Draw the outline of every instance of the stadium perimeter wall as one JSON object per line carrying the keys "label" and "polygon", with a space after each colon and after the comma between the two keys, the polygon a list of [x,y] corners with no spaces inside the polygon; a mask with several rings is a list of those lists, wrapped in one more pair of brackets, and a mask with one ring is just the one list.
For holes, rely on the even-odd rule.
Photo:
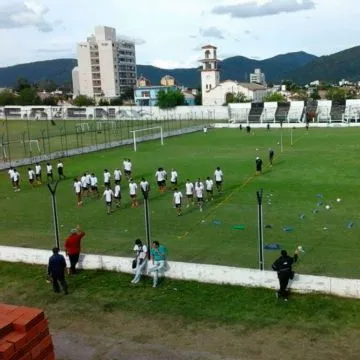
{"label": "stadium perimeter wall", "polygon": [[[237,268],[233,267],[201,264],[177,262],[169,261],[166,273],[166,277],[182,280],[218,284],[228,284],[237,286],[252,287],[259,287],[271,289],[278,289],[278,282],[276,273],[271,271],[262,271],[254,269]],[[296,292],[305,293],[320,293],[351,298],[360,298],[360,280],[297,274],[289,287]],[[133,258],[117,257],[100,255],[82,254],[80,258],[79,265],[81,268],[91,270],[101,270],[128,273],[132,273],[131,264]],[[23,248],[16,247],[0,246],[0,261],[13,262],[18,262],[30,264],[47,265],[51,252],[46,250]]]}
{"label": "stadium perimeter wall", "polygon": [[[80,148],[70,149],[66,151],[59,151],[48,154],[39,155],[31,157],[3,162],[0,162],[0,171],[8,168],[11,166],[16,167],[28,165],[33,164],[37,162],[41,162],[78,155],[109,149],[117,147],[129,145],[133,144],[133,139],[127,139],[125,140],[113,141],[113,142],[94,145]],[[162,133],[164,138],[202,131],[203,129],[203,125],[199,125],[192,127],[174,130],[166,131]],[[159,139],[160,139],[160,131],[159,133],[140,137],[137,138],[137,143]]]}

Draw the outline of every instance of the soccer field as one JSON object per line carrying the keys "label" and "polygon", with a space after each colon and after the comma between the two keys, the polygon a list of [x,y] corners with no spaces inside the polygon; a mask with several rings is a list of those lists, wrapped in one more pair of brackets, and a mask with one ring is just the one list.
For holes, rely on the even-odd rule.
{"label": "soccer field", "polygon": [[[77,208],[73,188],[72,177],[81,175],[85,171],[95,171],[101,183],[103,170],[107,167],[112,173],[115,167],[122,166],[123,157],[129,157],[133,163],[134,178],[138,180],[143,176],[150,180],[152,188],[150,200],[152,238],[166,245],[171,260],[217,264],[257,268],[257,214],[256,191],[264,188],[264,225],[272,225],[264,230],[264,244],[279,244],[290,252],[300,243],[306,251],[295,270],[302,273],[355,277],[360,277],[357,252],[360,240],[359,231],[358,198],[360,194],[358,183],[358,161],[360,129],[310,129],[309,134],[303,129],[293,129],[294,146],[290,147],[290,129],[283,129],[284,153],[280,152],[279,143],[282,130],[256,130],[251,136],[239,130],[222,129],[165,139],[165,146],[160,146],[160,140],[140,144],[135,154],[130,146],[64,159],[65,171],[68,179],[59,184],[57,196],[61,236],[65,237],[70,229],[79,223],[87,233],[83,246],[83,252],[130,256],[134,239],[138,237],[144,238],[144,210],[142,205],[135,209],[131,209],[127,183],[122,182],[123,207],[107,216],[103,200],[85,199],[84,208]],[[18,193],[13,192],[6,172],[1,173],[0,232],[0,244],[7,245],[46,248],[51,248],[54,242],[50,196],[45,185],[32,189],[28,184],[25,169],[21,169],[22,179],[22,190]],[[170,172],[172,166],[178,170],[183,194],[186,178],[193,180],[213,175],[216,166],[221,166],[225,177],[223,194],[216,194],[214,202],[205,203],[204,212],[200,213],[196,207],[184,208],[183,217],[177,217],[172,204],[172,191],[162,194],[157,191],[154,174],[160,165]],[[264,173],[260,176],[254,176],[256,155],[263,157],[265,165]],[[279,251],[265,251],[266,268],[270,269],[272,263]],[[269,146],[275,149],[275,162],[273,168],[266,167]],[[245,225],[245,230],[234,230],[233,225]],[[294,231],[283,231],[286,226]],[[331,205],[327,211],[325,205]]]}

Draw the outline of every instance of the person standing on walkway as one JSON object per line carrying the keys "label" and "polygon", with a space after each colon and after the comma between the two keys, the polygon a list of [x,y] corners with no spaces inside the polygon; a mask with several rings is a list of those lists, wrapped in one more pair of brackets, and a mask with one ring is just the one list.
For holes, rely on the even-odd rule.
{"label": "person standing on walkway", "polygon": [[49,258],[48,267],[48,276],[52,279],[53,289],[55,293],[60,293],[60,284],[66,296],[68,293],[68,286],[65,277],[66,263],[65,259],[63,255],[59,254],[59,248],[56,247],[52,249],[53,255]]}
{"label": "person standing on walkway", "polygon": [[135,284],[139,283],[141,279],[141,275],[144,273],[147,266],[148,256],[148,249],[146,245],[142,243],[140,239],[136,239],[134,248],[136,263],[135,276],[131,283]]}
{"label": "person standing on walkway", "polygon": [[79,258],[81,250],[81,241],[84,236],[85,236],[85,232],[81,230],[79,225],[77,225],[76,229],[71,230],[71,233],[65,241],[65,247],[66,253],[69,258],[70,264],[70,274],[74,275],[77,273],[76,266],[79,260]]}
{"label": "person standing on walkway", "polygon": [[153,278],[153,288],[157,287],[158,284],[159,274],[163,274],[165,270],[166,263],[167,257],[167,249],[162,245],[160,245],[158,241],[154,241],[152,244],[152,248],[150,253],[151,255],[151,259],[154,266],[150,269],[150,272],[154,273]]}
{"label": "person standing on walkway", "polygon": [[281,250],[281,256],[272,264],[272,269],[277,272],[279,281],[280,288],[277,292],[278,298],[282,298],[286,302],[288,299],[288,291],[286,290],[290,279],[293,279],[294,275],[292,269],[292,265],[297,262],[298,258],[298,254],[299,250],[297,248],[293,257],[288,255],[286,250]]}

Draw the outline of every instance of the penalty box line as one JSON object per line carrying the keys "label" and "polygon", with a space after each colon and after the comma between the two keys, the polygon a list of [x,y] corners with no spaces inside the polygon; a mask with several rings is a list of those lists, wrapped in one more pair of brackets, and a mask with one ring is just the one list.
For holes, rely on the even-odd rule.
{"label": "penalty box line", "polygon": [[[188,236],[194,229],[211,215],[221,206],[227,203],[232,197],[235,193],[244,189],[250,182],[256,178],[254,175],[252,175],[239,186],[235,188],[232,192],[219,203],[214,207],[208,211],[208,212],[195,226],[190,228],[189,231],[185,232],[183,235],[178,237],[178,239],[182,240]],[[292,143],[294,144],[299,141],[301,137],[299,137]],[[271,164],[265,165],[265,169],[269,168]],[[292,148],[290,145],[290,149]]]}

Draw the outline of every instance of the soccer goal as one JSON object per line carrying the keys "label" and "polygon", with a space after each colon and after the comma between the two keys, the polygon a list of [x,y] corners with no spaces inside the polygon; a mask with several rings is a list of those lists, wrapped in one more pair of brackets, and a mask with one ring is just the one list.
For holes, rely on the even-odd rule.
{"label": "soccer goal", "polygon": [[90,131],[89,123],[85,122],[81,122],[83,123],[78,123],[76,124],[76,128],[77,132],[82,132],[84,133],[86,131]]}
{"label": "soccer goal", "polygon": [[136,152],[137,150],[137,142],[139,137],[137,135],[138,133],[145,132],[152,130],[158,130],[160,134],[161,145],[164,145],[163,132],[163,128],[160,126],[156,127],[155,127],[140,129],[139,129],[131,131],[129,132],[133,134],[134,151]]}
{"label": "soccer goal", "polygon": [[33,146],[35,150],[36,149],[37,149],[39,154],[41,153],[40,144],[39,146],[39,141],[37,140],[25,140],[23,143],[28,145],[29,147],[30,153],[33,153]]}

